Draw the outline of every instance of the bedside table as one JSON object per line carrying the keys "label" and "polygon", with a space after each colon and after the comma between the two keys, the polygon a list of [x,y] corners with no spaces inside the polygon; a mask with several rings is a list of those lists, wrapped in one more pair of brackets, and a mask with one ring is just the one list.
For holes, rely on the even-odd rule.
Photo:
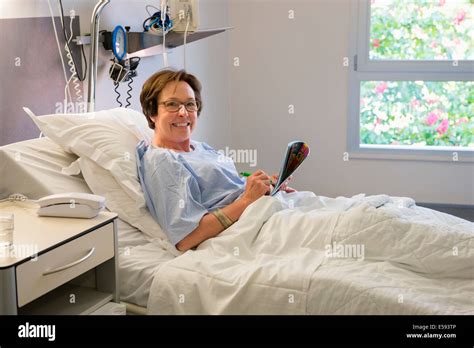
{"label": "bedside table", "polygon": [[0,211],[14,213],[14,223],[13,248],[0,248],[0,314],[89,314],[111,301],[119,303],[117,265],[118,261],[116,223],[117,213],[101,212],[97,217],[90,219],[39,217],[36,213],[38,205],[32,202],[6,201],[0,203]]}

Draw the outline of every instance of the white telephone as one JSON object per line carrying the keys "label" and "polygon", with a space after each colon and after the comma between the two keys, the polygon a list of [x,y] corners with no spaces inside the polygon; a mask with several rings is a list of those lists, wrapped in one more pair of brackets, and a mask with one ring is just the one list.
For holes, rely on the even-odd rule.
{"label": "white telephone", "polygon": [[59,194],[55,194],[41,198],[36,202],[41,206],[36,213],[40,216],[69,217],[78,218],[92,218],[98,215],[100,211],[105,208],[105,198],[101,196],[85,193],[63,193]]}

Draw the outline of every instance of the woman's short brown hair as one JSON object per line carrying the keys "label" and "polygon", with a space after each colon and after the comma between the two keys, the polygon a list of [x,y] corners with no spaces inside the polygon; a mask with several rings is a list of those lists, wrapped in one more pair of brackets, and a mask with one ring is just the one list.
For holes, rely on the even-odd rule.
{"label": "woman's short brown hair", "polygon": [[183,81],[189,84],[193,90],[195,95],[195,99],[199,102],[198,116],[200,115],[202,108],[201,90],[202,88],[200,81],[193,75],[188,73],[184,70],[180,70],[178,71],[170,69],[166,69],[157,72],[145,81],[140,96],[140,100],[143,112],[147,119],[149,127],[154,130],[155,125],[151,117],[157,116],[158,106],[158,101],[160,94],[169,82],[177,81]]}

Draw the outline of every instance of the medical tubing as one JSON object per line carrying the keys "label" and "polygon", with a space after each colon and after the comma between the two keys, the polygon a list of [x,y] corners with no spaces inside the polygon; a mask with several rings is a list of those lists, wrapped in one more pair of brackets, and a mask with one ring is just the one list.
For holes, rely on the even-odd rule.
{"label": "medical tubing", "polygon": [[117,95],[116,100],[120,107],[122,107],[122,104],[120,100],[120,95],[121,97],[119,90],[118,92],[119,83],[114,83],[115,87],[114,90]]}
{"label": "medical tubing", "polygon": [[[74,63],[72,60],[72,52],[69,51],[69,48],[66,44],[66,47],[68,47],[68,64],[70,67],[71,76],[76,97],[76,101],[82,102],[83,98],[81,86]],[[73,33],[73,18],[71,18],[70,23],[70,33],[71,33],[69,41],[69,43],[72,39]],[[71,59],[69,59],[69,56],[71,56]]]}
{"label": "medical tubing", "polygon": [[[50,0],[48,0],[48,4],[52,22],[55,36],[56,41],[60,58],[61,61],[64,74],[65,82],[67,83],[68,80],[66,70],[64,61],[61,48],[60,46],[59,39],[57,33],[56,24],[55,26],[54,16],[51,5]],[[41,133],[40,136],[41,138]]]}
{"label": "medical tubing", "polygon": [[164,67],[168,67],[168,58],[166,48],[166,28],[165,24],[166,16],[167,4],[167,0],[162,0],[161,5],[161,18],[162,22],[163,38],[163,57]]}
{"label": "medical tubing", "polygon": [[[73,17],[70,20],[70,35],[68,40],[64,47],[66,52],[66,56],[68,59],[69,70],[71,73],[71,75],[65,86],[65,109],[66,107],[65,113],[67,113],[67,101],[66,92],[69,88],[71,81],[73,82],[73,86],[75,93],[76,98],[76,102],[82,102],[83,97],[82,96],[81,88],[73,60],[72,59],[72,54],[67,43],[71,42],[73,35],[73,31],[72,27],[73,21]],[[71,94],[70,94],[71,102],[73,102]]]}
{"label": "medical tubing", "polygon": [[151,14],[149,10],[150,7],[156,10],[155,12],[159,11],[160,10],[156,7],[152,5],[149,5],[149,4],[145,6],[145,9],[150,17],[152,16],[152,12]]}
{"label": "medical tubing", "polygon": [[184,63],[183,61],[184,69],[185,71],[186,69],[186,49],[187,35],[188,29],[190,22],[189,10],[188,8],[187,15],[187,22],[184,35],[183,55]]}
{"label": "medical tubing", "polygon": [[[71,80],[69,77],[66,82],[64,96],[65,94],[64,101],[64,113],[68,113],[68,96],[72,103],[72,95],[69,86]],[[60,16],[59,16],[63,33],[65,32],[64,25],[64,16],[62,15]],[[62,7],[61,1],[58,1],[57,5],[60,15],[62,12],[62,10],[61,5]],[[68,38],[67,40],[66,35],[64,35],[65,37],[65,44],[67,47]],[[66,49],[66,56],[68,52]]]}
{"label": "medical tubing", "polygon": [[[60,0],[58,0],[57,6],[58,6],[59,13],[61,14],[62,12],[62,7],[61,9],[62,3]],[[64,28],[64,16],[60,16],[60,19],[62,28]]]}
{"label": "medical tubing", "polygon": [[[73,102],[71,93],[69,87],[71,80],[72,79],[74,75],[71,75],[69,79],[68,79],[64,88],[64,104],[65,110],[64,108],[64,113],[68,113],[68,93],[69,95],[70,101]],[[65,43],[64,50],[65,50],[67,59],[68,59],[67,63],[71,68],[70,61],[71,56],[70,53],[67,43],[72,37],[72,31],[69,39],[66,40],[66,45]],[[72,18],[70,22],[71,24],[72,22]],[[68,70],[71,71],[71,69]]]}
{"label": "medical tubing", "polygon": [[[158,21],[159,21],[159,18],[156,18],[152,20],[153,16],[149,16],[151,17],[146,18],[142,24],[143,29],[146,33],[146,31],[150,31],[151,33],[151,28],[152,30],[154,24]],[[149,24],[146,23],[149,21]]]}
{"label": "medical tubing", "polygon": [[126,99],[126,103],[125,108],[126,108],[131,105],[130,100],[132,97],[131,92],[133,88],[132,86],[133,80],[132,76],[129,76],[128,88],[127,93],[128,97]]}
{"label": "medical tubing", "polygon": [[[82,52],[85,62],[85,64],[84,73],[82,77],[78,75],[78,78],[81,82],[85,80],[87,73],[87,62],[85,58],[85,54],[82,46]],[[66,43],[68,45],[69,51],[73,52],[72,51],[69,45],[65,28],[63,27],[63,32]],[[64,18],[63,6],[62,5],[62,0],[59,0],[60,7],[61,13],[61,18]],[[75,66],[77,66],[74,56],[71,56]]]}

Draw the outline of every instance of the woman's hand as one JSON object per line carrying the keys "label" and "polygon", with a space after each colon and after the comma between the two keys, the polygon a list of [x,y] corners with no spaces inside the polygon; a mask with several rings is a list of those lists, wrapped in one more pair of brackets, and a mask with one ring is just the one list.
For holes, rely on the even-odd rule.
{"label": "woman's hand", "polygon": [[[296,192],[296,190],[288,186],[288,183],[293,177],[291,174],[280,187],[280,190],[283,191],[288,192],[286,193]],[[272,184],[276,184],[278,180],[278,174],[275,174],[271,176],[272,182]],[[272,188],[273,190],[273,185]]]}
{"label": "woman's hand", "polygon": [[247,177],[247,181],[245,191],[241,198],[247,200],[249,204],[250,204],[269,192],[272,188],[271,183],[271,179],[263,170],[259,170]]}

